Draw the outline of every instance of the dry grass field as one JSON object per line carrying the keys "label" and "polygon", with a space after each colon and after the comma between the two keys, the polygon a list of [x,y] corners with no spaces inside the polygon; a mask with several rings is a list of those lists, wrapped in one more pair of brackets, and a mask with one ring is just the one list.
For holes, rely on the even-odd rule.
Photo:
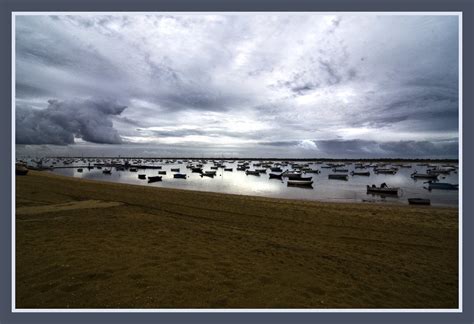
{"label": "dry grass field", "polygon": [[458,308],[458,209],[377,204],[328,203],[277,199],[157,188],[100,182],[60,176],[45,172],[30,171],[27,176],[16,176],[16,308]]}

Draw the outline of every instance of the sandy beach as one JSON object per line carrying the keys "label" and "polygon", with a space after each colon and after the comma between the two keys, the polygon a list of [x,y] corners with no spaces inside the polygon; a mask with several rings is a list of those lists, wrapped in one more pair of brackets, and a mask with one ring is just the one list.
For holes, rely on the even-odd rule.
{"label": "sandy beach", "polygon": [[51,173],[30,171],[27,176],[16,176],[16,308],[458,308],[458,209],[363,203],[328,203],[255,197],[108,183],[60,176]]}

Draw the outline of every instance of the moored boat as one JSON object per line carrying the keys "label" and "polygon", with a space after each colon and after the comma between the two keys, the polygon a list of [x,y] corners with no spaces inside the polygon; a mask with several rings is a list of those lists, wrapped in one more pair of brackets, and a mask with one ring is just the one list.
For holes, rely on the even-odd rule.
{"label": "moored boat", "polygon": [[431,204],[430,199],[418,198],[408,198],[408,203],[411,205],[429,205]]}
{"label": "moored boat", "polygon": [[374,173],[379,174],[396,174],[398,170],[393,168],[386,169],[376,168],[375,170],[374,168]]}
{"label": "moored boat", "polygon": [[162,181],[162,176],[148,176],[148,183],[156,182],[158,181]]}
{"label": "moored boat", "polygon": [[352,171],[351,174],[353,176],[370,176],[370,172],[368,171],[364,172],[360,172]]}
{"label": "moored boat", "polygon": [[15,174],[20,176],[27,175],[28,171],[28,169],[25,164],[23,164],[17,163],[15,166]]}
{"label": "moored boat", "polygon": [[410,175],[411,178],[416,179],[428,179],[437,180],[438,178],[438,174],[427,174],[417,173],[417,171],[416,171]]}
{"label": "moored boat", "polygon": [[442,183],[435,182],[429,181],[428,184],[428,190],[436,189],[447,190],[458,190],[458,184]]}
{"label": "moored boat", "polygon": [[346,180],[347,182],[348,178],[348,175],[346,174],[329,174],[328,177],[328,179],[339,180]]}
{"label": "moored boat", "polygon": [[282,179],[282,174],[270,173],[269,175],[269,179]]}
{"label": "moored boat", "polygon": [[260,172],[259,172],[255,170],[247,170],[245,171],[246,175],[251,175],[260,176]]}
{"label": "moored boat", "polygon": [[187,175],[186,177],[186,174],[177,173],[173,175],[174,178],[179,179],[186,179]]}
{"label": "moored boat", "polygon": [[371,186],[367,185],[367,193],[385,194],[390,195],[398,195],[398,192],[399,188],[395,187],[389,187],[383,184],[379,187],[377,187],[374,185]]}
{"label": "moored boat", "polygon": [[428,169],[427,168],[426,173],[431,175],[432,174],[441,175],[439,174],[449,175],[452,170],[448,169]]}
{"label": "moored boat", "polygon": [[286,171],[282,173],[282,177],[285,177],[289,179],[290,180],[297,180],[301,178],[302,174],[301,172],[290,171]]}
{"label": "moored boat", "polygon": [[350,170],[346,169],[342,169],[335,168],[331,171],[335,172],[346,173]]}
{"label": "moored boat", "polygon": [[309,180],[288,180],[287,185],[288,186],[297,186],[312,187],[313,181]]}

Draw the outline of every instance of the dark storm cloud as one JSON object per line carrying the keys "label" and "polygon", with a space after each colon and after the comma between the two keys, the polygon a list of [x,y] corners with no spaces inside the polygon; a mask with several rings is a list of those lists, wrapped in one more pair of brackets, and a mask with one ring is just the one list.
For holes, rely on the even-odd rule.
{"label": "dark storm cloud", "polygon": [[366,101],[366,105],[365,109],[353,112],[349,111],[348,115],[352,117],[347,122],[352,126],[357,126],[366,125],[376,128],[391,126],[399,127],[401,130],[416,124],[416,128],[411,131],[429,131],[433,130],[454,131],[458,129],[458,99],[457,90],[450,87],[431,86],[425,85],[416,87],[403,85],[403,87],[388,95],[380,101],[378,100],[374,102]]}
{"label": "dark storm cloud", "polygon": [[[423,141],[396,141],[382,142],[357,139],[353,140],[311,140],[314,144],[313,156],[363,157],[369,157],[373,158],[384,157],[409,157],[413,158],[430,157],[436,158],[445,156],[454,157],[458,155],[458,144],[457,140]],[[265,146],[285,147],[290,149],[301,145],[301,141],[277,141],[273,142],[261,142],[260,145]]]}
{"label": "dark storm cloud", "polygon": [[81,138],[86,141],[94,143],[121,144],[122,140],[116,129],[114,129],[110,116],[120,115],[124,111],[126,107],[111,101],[103,100],[73,100],[67,101],[49,100],[49,104],[47,108],[43,110],[37,110],[25,107],[18,106],[16,110],[16,144],[53,144],[60,145],[73,144],[75,137]]}
{"label": "dark storm cloud", "polygon": [[445,156],[452,156],[450,157],[458,156],[458,141],[402,141],[400,142],[392,142],[380,143],[379,145],[382,150],[393,156],[411,156],[415,157],[432,156],[436,157]]}
{"label": "dark storm cloud", "polygon": [[429,157],[452,156],[457,156],[458,149],[458,145],[457,141],[394,141],[382,142],[362,140],[337,140],[315,141],[318,149],[328,155],[340,156],[345,154],[351,156],[355,156],[359,155],[363,156],[380,157]]}

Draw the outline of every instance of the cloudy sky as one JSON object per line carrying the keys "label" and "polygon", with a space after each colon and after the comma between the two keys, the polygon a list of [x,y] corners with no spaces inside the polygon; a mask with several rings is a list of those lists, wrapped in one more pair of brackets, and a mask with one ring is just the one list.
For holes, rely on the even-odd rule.
{"label": "cloudy sky", "polygon": [[458,157],[458,18],[454,16],[410,16],[275,14],[235,15],[148,15],[16,16],[16,154],[71,155],[278,157]]}

